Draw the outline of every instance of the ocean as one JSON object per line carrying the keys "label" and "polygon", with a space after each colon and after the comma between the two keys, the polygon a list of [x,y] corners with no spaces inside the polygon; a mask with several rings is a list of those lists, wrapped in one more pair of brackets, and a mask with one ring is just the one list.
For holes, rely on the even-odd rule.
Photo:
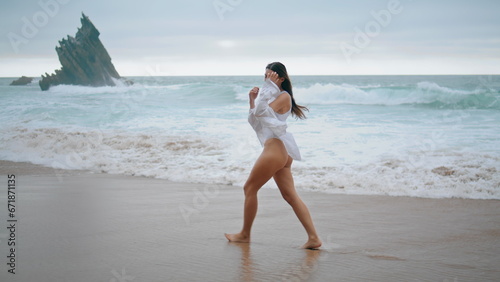
{"label": "ocean", "polygon": [[[309,107],[306,120],[288,119],[288,131],[293,134],[299,146],[303,160],[294,162],[292,167],[296,188],[324,193],[403,196],[433,198],[500,199],[500,76],[491,75],[473,76],[291,76],[296,103]],[[57,169],[82,169],[100,173],[131,175],[167,179],[172,181],[242,186],[262,149],[254,132],[247,122],[249,89],[262,84],[264,76],[230,76],[194,77],[129,77],[136,83],[132,86],[92,87],[60,85],[42,93],[36,81],[28,86],[8,86],[14,78],[0,78],[2,109],[0,113],[0,159],[45,165]],[[271,181],[265,186],[275,188],[275,184]]]}

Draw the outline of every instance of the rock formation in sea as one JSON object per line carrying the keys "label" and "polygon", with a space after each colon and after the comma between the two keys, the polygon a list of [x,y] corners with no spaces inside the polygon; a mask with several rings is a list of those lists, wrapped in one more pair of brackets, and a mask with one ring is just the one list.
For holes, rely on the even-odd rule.
{"label": "rock formation in sea", "polygon": [[[69,36],[59,41],[59,46],[55,48],[62,66],[60,69],[55,70],[54,74],[45,73],[42,77],[39,83],[42,90],[46,90],[55,85],[64,84],[91,86],[116,86],[116,80],[122,79],[111,62],[111,58],[99,38],[100,33],[86,15],[82,13],[81,24],[83,25],[78,30],[75,37]],[[131,83],[126,80],[123,81],[127,84]]]}
{"label": "rock formation in sea", "polygon": [[33,77],[30,77],[22,76],[16,80],[12,81],[10,84],[10,85],[15,86],[21,86],[26,85],[31,83],[33,79]]}

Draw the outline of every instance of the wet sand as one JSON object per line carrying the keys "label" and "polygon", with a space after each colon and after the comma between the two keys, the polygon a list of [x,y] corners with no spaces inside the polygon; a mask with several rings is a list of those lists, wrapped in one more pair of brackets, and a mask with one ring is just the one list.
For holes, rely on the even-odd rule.
{"label": "wet sand", "polygon": [[[259,193],[259,211],[256,219],[250,244],[227,243],[224,232],[237,232],[241,228],[243,196],[241,187],[178,183],[156,179],[104,174],[95,174],[83,171],[61,171],[29,164],[0,161],[0,170],[3,181],[0,197],[0,281],[307,281],[500,281],[500,200],[431,199],[379,196],[335,195],[307,192],[299,192],[310,209],[324,246],[318,251],[298,249],[306,240],[305,232],[290,208],[281,198],[277,190],[263,188]],[[16,257],[15,274],[8,273],[9,240],[7,201],[7,174],[15,174],[16,207],[15,252]]]}

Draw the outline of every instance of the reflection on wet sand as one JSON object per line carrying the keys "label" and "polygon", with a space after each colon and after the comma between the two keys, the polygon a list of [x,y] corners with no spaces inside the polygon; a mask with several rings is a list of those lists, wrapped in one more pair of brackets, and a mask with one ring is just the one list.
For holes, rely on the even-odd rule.
{"label": "reflection on wet sand", "polygon": [[228,245],[238,247],[241,253],[240,268],[240,272],[239,277],[240,281],[260,281],[264,280],[283,281],[300,281],[307,280],[317,268],[317,261],[321,254],[321,250],[299,250],[304,252],[303,257],[299,259],[295,256],[291,256],[292,260],[284,263],[285,267],[269,267],[274,263],[267,261],[261,262],[253,260],[251,250],[251,244],[245,243],[238,243],[228,242]]}

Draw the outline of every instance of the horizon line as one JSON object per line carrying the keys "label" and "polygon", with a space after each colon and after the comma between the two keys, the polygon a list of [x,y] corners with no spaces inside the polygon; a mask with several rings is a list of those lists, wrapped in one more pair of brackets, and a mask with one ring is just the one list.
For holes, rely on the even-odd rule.
{"label": "horizon line", "polygon": [[[316,74],[318,75],[310,74],[295,74],[289,76],[351,76],[500,76],[500,73],[496,74]],[[219,74],[214,75],[154,75],[156,76],[148,75],[127,75],[121,76],[121,78],[134,77],[233,77],[256,76],[262,76],[262,74],[255,75],[253,74],[244,75],[238,74],[239,75]],[[23,75],[21,76],[0,76],[0,78],[19,78],[23,76],[27,77],[36,78],[42,76],[33,76]]]}

